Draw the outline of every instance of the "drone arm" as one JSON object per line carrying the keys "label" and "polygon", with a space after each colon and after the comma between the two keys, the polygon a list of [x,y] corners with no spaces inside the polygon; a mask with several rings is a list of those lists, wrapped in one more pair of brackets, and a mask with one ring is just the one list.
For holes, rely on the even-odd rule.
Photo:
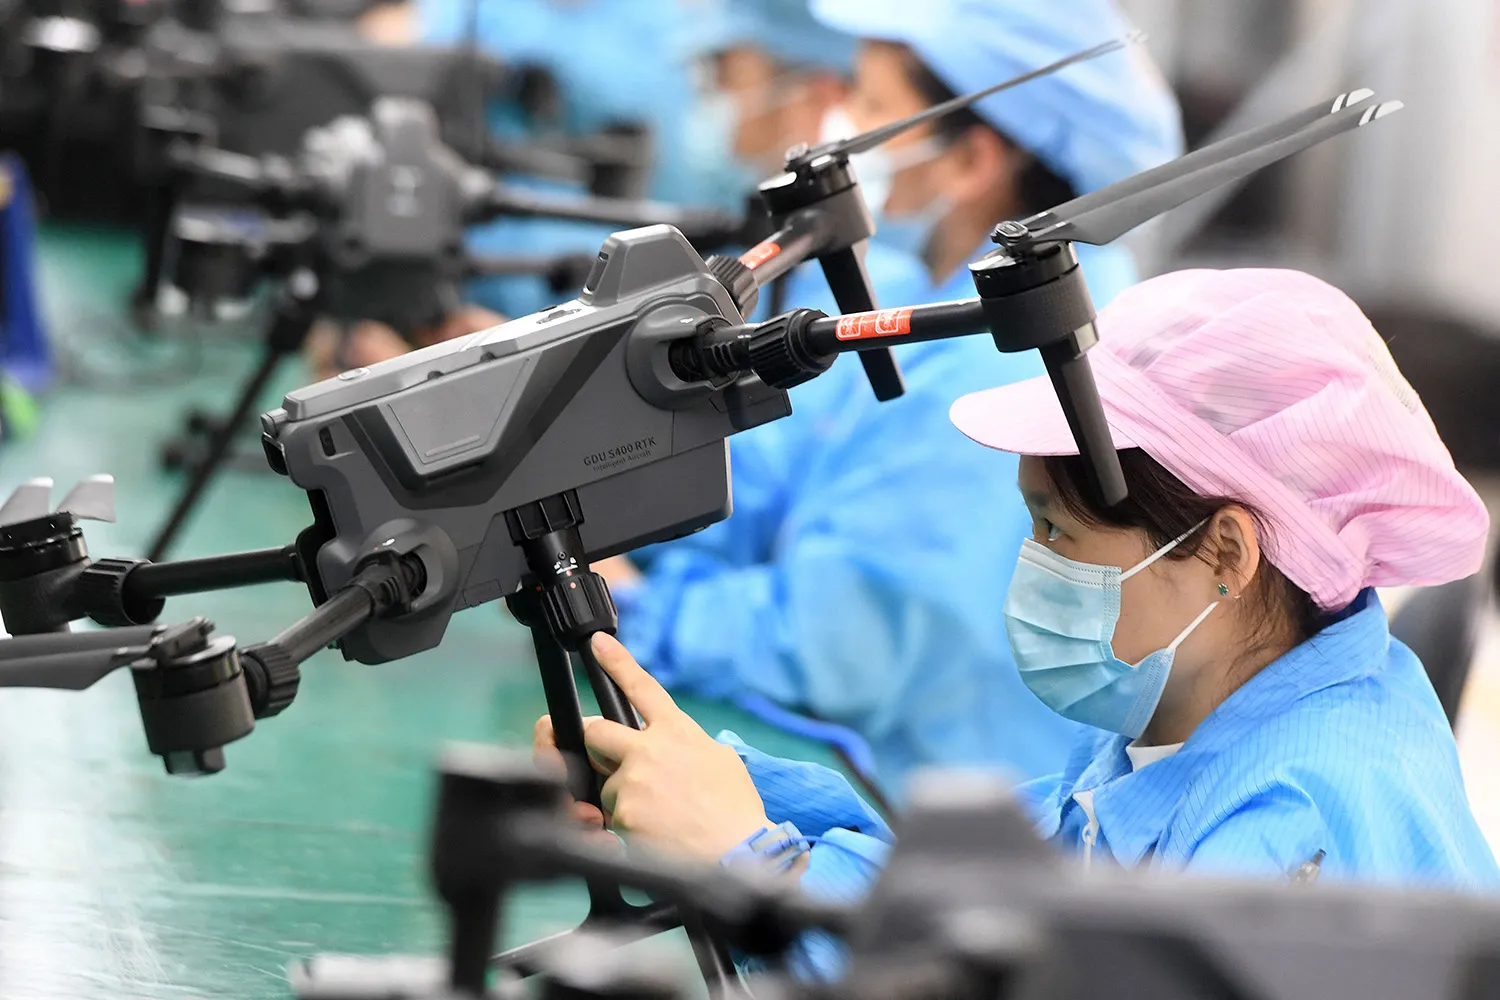
{"label": "drone arm", "polygon": [[274,647],[295,663],[299,663],[340,639],[373,618],[381,616],[408,602],[425,587],[425,575],[418,557],[373,560],[344,588],[264,645],[250,650]]}
{"label": "drone arm", "polygon": [[697,209],[643,200],[619,199],[572,194],[560,195],[525,190],[496,181],[469,212],[469,222],[482,222],[501,217],[542,218],[595,223],[635,228],[658,224],[673,225],[692,241],[706,244],[721,244],[727,242],[743,228],[743,220],[736,215],[712,209]]}
{"label": "drone arm", "polygon": [[176,142],[167,150],[168,165],[185,175],[232,184],[253,192],[260,192],[266,184],[264,165],[259,158],[216,148],[191,145],[185,142]]}
{"label": "drone arm", "polygon": [[295,545],[256,550],[197,559],[136,565],[126,578],[123,588],[128,600],[154,600],[186,594],[200,593],[270,582],[303,582],[303,576]]}
{"label": "drone arm", "polygon": [[489,170],[579,182],[587,180],[588,173],[587,166],[579,157],[566,151],[535,143],[514,143],[492,138],[487,141],[480,164]]}
{"label": "drone arm", "polygon": [[782,227],[740,255],[737,260],[751,272],[757,288],[763,288],[784,276],[814,255],[827,238],[828,223],[826,214],[816,211],[804,210],[791,215]]}
{"label": "drone arm", "polygon": [[207,146],[194,145],[179,140],[168,149],[167,158],[168,167],[182,176],[200,178],[240,188],[258,203],[276,210],[316,207],[319,200],[316,190],[300,177],[290,162],[278,157],[255,157]]}
{"label": "drone arm", "polygon": [[823,372],[837,354],[990,332],[998,349],[1007,353],[1039,348],[1080,451],[1092,470],[1095,487],[1106,504],[1116,503],[1126,495],[1123,480],[1086,351],[1098,340],[1091,319],[1073,328],[1067,338],[1029,338],[1027,324],[997,321],[996,308],[979,298],[889,309],[830,317],[805,309],[759,324],[719,327],[669,354],[678,376],[688,381],[753,373],[772,386],[788,388]]}

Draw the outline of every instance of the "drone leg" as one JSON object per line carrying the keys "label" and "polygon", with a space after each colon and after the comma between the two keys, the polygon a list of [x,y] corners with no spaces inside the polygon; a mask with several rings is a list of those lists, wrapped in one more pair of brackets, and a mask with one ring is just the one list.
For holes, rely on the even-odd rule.
{"label": "drone leg", "polygon": [[201,461],[191,467],[189,479],[168,517],[151,542],[147,556],[154,563],[167,555],[214,477],[223,465],[239,429],[251,416],[266,386],[284,359],[299,349],[312,325],[316,314],[311,298],[300,298],[289,294],[280,304],[274,317],[257,367],[242,385],[230,414],[222,423],[210,429],[208,448]]}
{"label": "drone leg", "polygon": [[[819,262],[840,311],[844,313],[868,312],[876,308],[874,292],[864,263],[862,250],[850,248],[820,257]],[[859,352],[859,356],[867,378],[878,400],[887,401],[904,395],[904,379],[894,356],[889,347]]]}
{"label": "drone leg", "polygon": [[[533,574],[548,583],[530,586],[510,599],[512,613],[531,628],[558,746],[565,758],[575,754],[587,763],[579,702],[566,649],[575,649],[583,663],[603,717],[638,730],[641,726],[634,709],[591,651],[590,640],[595,632],[615,633],[618,617],[604,580],[589,569],[579,529],[582,519],[575,494],[566,494],[513,511],[508,518],[513,538],[522,546]],[[721,1000],[747,994],[735,968],[728,946],[708,933],[699,920],[683,914],[684,924],[711,998]],[[585,923],[602,918],[641,918],[642,910],[625,903],[617,888],[589,885],[591,908]],[[598,804],[598,782],[589,774],[589,801]],[[570,789],[576,778],[570,769]]]}
{"label": "drone leg", "polygon": [[[549,714],[553,725],[555,742],[563,757],[567,770],[567,788],[575,800],[600,806],[600,780],[589,764],[584,741],[582,711],[569,654],[549,626],[538,589],[525,588],[507,600],[513,615],[531,632]],[[621,915],[632,909],[621,896],[617,887],[589,882],[590,910],[587,921]]]}
{"label": "drone leg", "polygon": [[568,653],[548,628],[536,591],[532,588],[526,588],[509,598],[508,604],[514,616],[529,628],[537,660],[549,714],[553,724],[556,744],[563,755],[567,770],[567,783],[570,794],[577,800],[598,804],[598,781],[588,761],[584,745],[581,708]]}
{"label": "drone leg", "polygon": [[139,327],[149,328],[154,322],[157,299],[161,285],[172,216],[176,206],[175,185],[165,181],[149,190],[144,235],[145,266],[141,282],[131,296],[132,311]]}

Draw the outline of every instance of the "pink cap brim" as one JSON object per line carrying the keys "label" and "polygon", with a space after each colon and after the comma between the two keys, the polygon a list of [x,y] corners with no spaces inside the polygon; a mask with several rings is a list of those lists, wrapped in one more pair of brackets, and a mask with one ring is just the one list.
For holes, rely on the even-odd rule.
{"label": "pink cap brim", "polygon": [[[1050,379],[1044,376],[962,396],[950,408],[950,420],[962,433],[982,445],[1010,453],[1041,456],[1076,455],[1079,451]],[[1106,399],[1104,407],[1115,449],[1137,447],[1129,435],[1122,430]]]}

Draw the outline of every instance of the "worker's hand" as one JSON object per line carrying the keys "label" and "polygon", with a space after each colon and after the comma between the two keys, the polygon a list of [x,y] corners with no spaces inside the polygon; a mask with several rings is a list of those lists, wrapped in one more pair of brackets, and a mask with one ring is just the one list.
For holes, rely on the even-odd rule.
{"label": "worker's hand", "polygon": [[642,668],[616,639],[601,632],[593,636],[593,652],[641,716],[645,729],[636,730],[602,718],[586,718],[584,734],[591,761],[599,773],[609,775],[600,795],[612,829],[656,848],[715,861],[757,831],[771,826],[761,799],[745,767],[733,749],[715,741],[677,706],[665,689]]}
{"label": "worker's hand", "polygon": [[[318,380],[330,379],[345,370],[371,366],[406,354],[414,347],[391,326],[375,321],[365,320],[354,324],[345,334],[332,322],[318,321],[306,342],[308,360]],[[477,306],[464,305],[440,322],[415,331],[415,346],[423,347],[464,336],[505,322],[501,315]]]}
{"label": "worker's hand", "polygon": [[591,563],[590,569],[601,576],[610,588],[626,588],[640,583],[643,577],[640,571],[628,557],[621,555]]}
{"label": "worker's hand", "polygon": [[377,5],[360,16],[356,26],[364,37],[379,44],[394,46],[410,46],[418,41],[418,22],[415,4],[407,2],[400,3],[390,2]]}
{"label": "worker's hand", "polygon": [[423,347],[464,336],[504,323],[506,319],[501,315],[490,310],[474,305],[464,305],[448,316],[439,324],[425,328],[418,332],[418,340]]}
{"label": "worker's hand", "polygon": [[306,357],[316,379],[321,380],[332,378],[344,370],[369,366],[407,353],[411,347],[392,327],[372,321],[363,321],[356,324],[345,333],[336,323],[326,320],[319,320],[310,332],[306,342]]}
{"label": "worker's hand", "polygon": [[[566,775],[566,765],[562,754],[556,744],[555,733],[550,716],[542,716],[534,727],[533,759],[539,769],[562,777]],[[616,839],[606,828],[607,818],[599,807],[587,802],[574,801],[571,806],[572,818],[588,831],[606,841],[617,843]]]}

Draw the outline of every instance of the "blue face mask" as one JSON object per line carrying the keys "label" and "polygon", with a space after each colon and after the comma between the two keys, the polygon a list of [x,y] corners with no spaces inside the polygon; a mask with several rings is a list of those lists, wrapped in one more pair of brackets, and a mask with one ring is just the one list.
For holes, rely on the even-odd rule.
{"label": "blue face mask", "polygon": [[1219,602],[1210,603],[1167,647],[1148,654],[1138,665],[1127,664],[1116,657],[1110,644],[1120,615],[1122,582],[1148,567],[1201,527],[1200,523],[1129,570],[1075,561],[1029,539],[1025,539],[1007,597],[1005,615],[1009,640],[1024,684],[1045,704],[1064,718],[1138,739],[1155,711],[1169,675],[1177,647],[1205,620]]}
{"label": "blue face mask", "polygon": [[931,161],[942,155],[944,147],[931,138],[893,152],[879,148],[851,157],[863,192],[876,220],[876,241],[907,255],[921,257],[935,227],[953,210],[953,200],[945,194],[937,194],[920,210],[906,214],[894,214],[886,207],[896,176],[902,171]]}
{"label": "blue face mask", "polygon": [[924,252],[936,226],[952,209],[952,200],[945,195],[936,198],[918,213],[899,216],[881,212],[876,219],[876,239],[887,246],[910,256],[921,257]]}
{"label": "blue face mask", "polygon": [[685,154],[698,184],[702,185],[703,197],[722,207],[740,207],[762,179],[761,173],[739,159],[734,152],[735,137],[739,122],[739,107],[732,94],[717,92],[698,99],[689,113],[686,124]]}

